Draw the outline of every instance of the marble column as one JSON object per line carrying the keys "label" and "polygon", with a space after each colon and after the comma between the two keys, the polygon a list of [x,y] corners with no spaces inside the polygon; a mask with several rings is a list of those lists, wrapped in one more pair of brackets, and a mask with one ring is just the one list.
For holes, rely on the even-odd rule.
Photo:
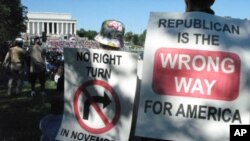
{"label": "marble column", "polygon": [[47,33],[48,35],[50,31],[49,30],[49,22],[47,22]]}
{"label": "marble column", "polygon": [[52,24],[52,34],[54,34],[54,29],[55,31],[54,26],[54,22],[52,22],[51,26]]}
{"label": "marble column", "polygon": [[66,27],[66,31],[65,34],[68,34],[68,23],[65,23]]}
{"label": "marble column", "polygon": [[27,25],[27,33],[30,34],[30,22],[28,20]]}
{"label": "marble column", "polygon": [[41,31],[40,33],[40,22],[37,22],[37,35],[40,35]]}
{"label": "marble column", "polygon": [[59,23],[57,21],[56,25],[57,29],[56,27],[57,31],[56,29],[56,34],[59,34]]}
{"label": "marble column", "polygon": [[42,29],[41,29],[43,33],[45,31],[44,26],[44,22],[41,22]]}
{"label": "marble column", "polygon": [[63,36],[64,32],[64,23],[62,21],[61,26],[61,33]]}
{"label": "marble column", "polygon": [[30,22],[32,23],[32,34],[35,34],[35,23],[34,22]]}
{"label": "marble column", "polygon": [[76,35],[76,23],[73,24],[74,29],[73,30],[73,34]]}

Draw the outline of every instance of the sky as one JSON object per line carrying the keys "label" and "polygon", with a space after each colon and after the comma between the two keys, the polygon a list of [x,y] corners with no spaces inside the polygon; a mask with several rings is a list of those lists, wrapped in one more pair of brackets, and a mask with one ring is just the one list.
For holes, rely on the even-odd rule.
{"label": "sky", "polygon": [[[93,30],[99,32],[103,21],[109,19],[115,19],[123,22],[125,26],[125,33],[130,31],[137,34],[141,34],[147,27],[150,12],[164,12],[185,13],[185,5],[184,0],[21,0],[22,5],[26,6],[28,8],[28,12],[49,12],[64,13],[68,13],[72,14],[73,19],[77,20],[77,31],[81,28],[88,30]],[[212,8],[217,16],[229,16],[233,18],[250,19],[250,0],[216,0]]]}

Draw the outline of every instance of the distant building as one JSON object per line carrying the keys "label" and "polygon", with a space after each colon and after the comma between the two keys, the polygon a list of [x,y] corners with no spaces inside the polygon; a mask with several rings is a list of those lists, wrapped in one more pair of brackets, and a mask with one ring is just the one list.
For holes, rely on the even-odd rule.
{"label": "distant building", "polygon": [[42,32],[46,32],[47,35],[54,35],[58,36],[69,35],[75,35],[76,33],[76,20],[72,18],[72,15],[67,13],[61,13],[43,12],[31,12],[27,13],[28,20],[26,26],[27,24],[27,28],[26,33],[31,36],[41,36],[42,34]]}

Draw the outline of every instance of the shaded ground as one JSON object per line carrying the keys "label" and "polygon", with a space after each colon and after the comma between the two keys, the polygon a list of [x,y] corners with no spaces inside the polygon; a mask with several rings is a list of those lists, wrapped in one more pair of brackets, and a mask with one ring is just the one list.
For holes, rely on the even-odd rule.
{"label": "shaded ground", "polygon": [[[24,86],[22,91],[22,95],[18,96],[13,96],[11,97],[6,95],[7,91],[7,77],[2,75],[0,77],[0,141],[38,141],[41,135],[39,128],[39,122],[41,118],[50,112],[50,101],[51,97],[55,92],[55,85],[53,81],[46,81],[46,90],[47,96],[43,97],[41,96],[37,96],[33,97],[29,96],[30,92],[30,86],[27,82]],[[35,86],[39,88],[39,85]]]}

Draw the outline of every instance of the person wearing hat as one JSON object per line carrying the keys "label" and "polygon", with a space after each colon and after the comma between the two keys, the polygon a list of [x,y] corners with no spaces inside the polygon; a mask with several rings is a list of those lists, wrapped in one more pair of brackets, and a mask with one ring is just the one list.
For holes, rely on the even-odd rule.
{"label": "person wearing hat", "polygon": [[212,5],[214,4],[215,0],[185,0],[186,8],[186,12],[189,12],[196,11],[208,13],[214,15],[215,13],[211,8]]}
{"label": "person wearing hat", "polygon": [[15,41],[15,46],[9,49],[8,53],[6,55],[4,60],[4,64],[5,64],[9,63],[10,75],[10,77],[8,83],[8,95],[10,96],[14,94],[18,95],[21,93],[22,85],[22,78],[24,70],[25,60],[25,56],[26,54],[24,49],[22,48],[23,44],[23,39],[21,38],[16,38]]}
{"label": "person wearing hat", "polygon": [[124,43],[123,39],[125,31],[125,27],[123,23],[117,20],[105,20],[102,24],[100,33],[95,37],[95,40],[100,43],[100,47],[104,49],[113,50],[124,50]]}

